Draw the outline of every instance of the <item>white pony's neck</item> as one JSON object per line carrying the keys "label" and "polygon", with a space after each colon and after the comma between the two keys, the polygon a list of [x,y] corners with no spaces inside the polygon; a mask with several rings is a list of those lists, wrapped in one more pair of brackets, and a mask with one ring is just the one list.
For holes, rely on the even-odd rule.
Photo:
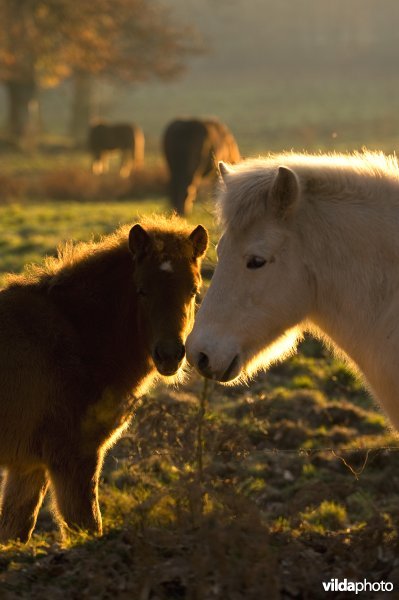
{"label": "white pony's neck", "polygon": [[251,225],[264,214],[265,190],[270,189],[281,166],[293,170],[298,180],[302,195],[286,224],[297,239],[314,293],[313,306],[309,315],[310,329],[330,340],[358,366],[394,424],[399,429],[399,256],[399,167],[396,157],[387,157],[382,154],[358,153],[351,155],[313,155],[284,153],[239,163],[227,177],[225,189],[219,196],[219,212],[223,227],[243,230]]}
{"label": "white pony's neck", "polygon": [[304,198],[303,208],[298,217],[298,233],[303,243],[305,261],[314,284],[314,306],[310,319],[311,327],[325,335],[347,354],[360,368],[377,397],[383,399],[383,405],[395,426],[399,428],[399,387],[398,383],[399,331],[399,183],[371,178],[370,185],[356,185],[356,176],[353,190],[348,190],[346,198],[338,200],[333,196],[322,198]]}

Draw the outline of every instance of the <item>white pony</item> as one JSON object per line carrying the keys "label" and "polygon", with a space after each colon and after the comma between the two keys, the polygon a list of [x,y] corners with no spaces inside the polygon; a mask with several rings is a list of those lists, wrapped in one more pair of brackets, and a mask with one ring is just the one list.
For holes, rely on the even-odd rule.
{"label": "white pony", "polygon": [[224,185],[219,198],[220,219],[223,233],[218,245],[218,263],[208,292],[199,310],[193,330],[187,341],[187,358],[203,375],[224,382],[247,376],[290,353],[305,330],[310,331],[337,346],[362,373],[394,425],[399,429],[399,168],[396,158],[372,153],[348,155],[301,155],[288,153],[242,162],[233,168],[219,164]]}

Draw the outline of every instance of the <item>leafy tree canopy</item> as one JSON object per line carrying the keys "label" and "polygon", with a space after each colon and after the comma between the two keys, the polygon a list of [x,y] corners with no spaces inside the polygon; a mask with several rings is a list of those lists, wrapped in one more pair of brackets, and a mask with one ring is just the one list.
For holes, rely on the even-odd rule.
{"label": "leafy tree canopy", "polygon": [[151,77],[172,78],[184,68],[184,58],[203,49],[198,34],[188,27],[175,24],[170,12],[155,0],[81,0],[77,3],[66,0],[0,0],[0,78],[3,82],[32,80],[43,86],[53,86],[75,72],[106,76],[128,81],[143,81]]}

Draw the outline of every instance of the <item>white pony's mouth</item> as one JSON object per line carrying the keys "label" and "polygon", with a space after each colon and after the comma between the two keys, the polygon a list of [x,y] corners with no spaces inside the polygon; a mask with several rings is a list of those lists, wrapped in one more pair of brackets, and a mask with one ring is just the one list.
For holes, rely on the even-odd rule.
{"label": "white pony's mouth", "polygon": [[238,378],[241,372],[242,365],[239,354],[236,355],[231,362],[229,366],[223,374],[219,381],[222,383],[227,383],[232,381]]}
{"label": "white pony's mouth", "polygon": [[256,352],[249,348],[243,349],[236,355],[228,367],[221,376],[213,375],[209,378],[216,380],[225,385],[236,385],[242,383],[247,383],[252,378],[261,370],[265,370],[273,364],[277,363],[291,355],[296,349],[298,343],[302,338],[302,331],[300,327],[296,327],[287,331],[271,344],[260,351]]}
{"label": "white pony's mouth", "polygon": [[238,378],[242,369],[242,362],[239,354],[236,354],[225,369],[213,370],[208,357],[205,353],[200,352],[195,366],[204,377],[223,383],[228,383]]}

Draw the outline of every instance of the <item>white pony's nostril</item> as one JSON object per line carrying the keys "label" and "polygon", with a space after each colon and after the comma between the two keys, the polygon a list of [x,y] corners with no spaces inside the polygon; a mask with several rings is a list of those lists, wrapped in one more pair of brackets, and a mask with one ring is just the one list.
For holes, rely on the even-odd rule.
{"label": "white pony's nostril", "polygon": [[198,358],[197,364],[200,371],[202,372],[207,370],[209,366],[209,360],[208,356],[204,353],[200,352]]}

